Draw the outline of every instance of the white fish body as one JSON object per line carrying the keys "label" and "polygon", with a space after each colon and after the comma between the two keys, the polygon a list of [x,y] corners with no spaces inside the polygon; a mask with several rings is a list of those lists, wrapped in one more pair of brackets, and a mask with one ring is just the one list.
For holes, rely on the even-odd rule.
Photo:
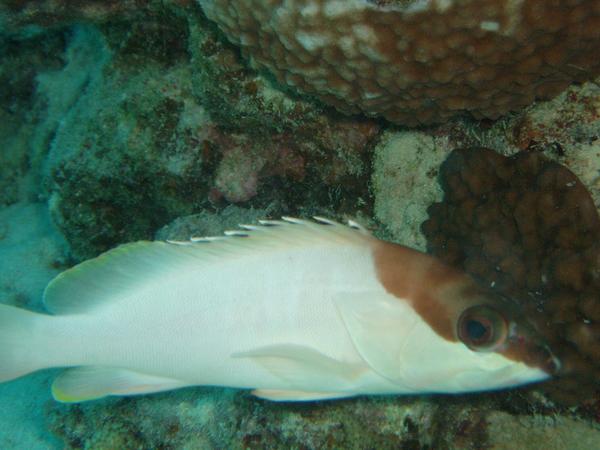
{"label": "white fish body", "polygon": [[[547,378],[548,374],[534,364],[497,351],[479,352],[469,349],[464,343],[431,325],[414,302],[423,287],[408,288],[406,298],[399,297],[383,275],[381,249],[386,245],[353,223],[348,227],[321,219],[317,222],[288,219],[249,227],[230,236],[187,243],[142,242],[125,245],[75,267],[58,276],[46,289],[45,303],[52,316],[34,313],[7,306],[0,307],[0,380],[8,380],[40,368],[70,366],[52,385],[55,399],[67,402],[88,400],[109,395],[128,395],[154,392],[194,385],[214,385],[253,389],[256,395],[275,400],[310,400],[367,394],[469,391],[504,387]],[[422,261],[411,267],[400,267],[398,274],[412,277],[424,276],[433,258],[396,245],[410,257]],[[438,306],[451,322],[457,320],[441,302]],[[414,282],[428,283],[426,278]]]}

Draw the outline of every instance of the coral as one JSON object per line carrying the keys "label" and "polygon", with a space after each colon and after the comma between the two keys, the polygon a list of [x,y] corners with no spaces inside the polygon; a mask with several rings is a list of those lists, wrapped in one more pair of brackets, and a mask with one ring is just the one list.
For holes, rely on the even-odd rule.
{"label": "coral", "polygon": [[600,78],[589,82],[572,86],[550,101],[536,103],[517,114],[507,116],[497,122],[488,122],[452,121],[429,130],[430,135],[439,139],[447,139],[449,148],[466,147],[483,147],[492,148],[499,153],[508,156],[524,150],[540,152],[550,159],[568,167],[582,182],[590,192],[596,206],[600,209],[600,178],[598,170],[600,166]]}
{"label": "coral", "polygon": [[430,218],[423,225],[429,249],[449,263],[462,268],[503,294],[517,300],[524,306],[526,313],[549,342],[553,351],[562,361],[564,375],[572,379],[561,380],[562,394],[566,393],[572,380],[580,394],[586,395],[582,384],[585,380],[593,390],[600,370],[598,363],[600,304],[597,299],[600,283],[600,218],[588,191],[571,171],[535,152],[524,152],[508,158],[487,149],[456,149],[442,166],[440,177],[445,193],[444,200],[429,207]]}
{"label": "coral", "polygon": [[190,50],[192,58],[193,84],[195,95],[202,99],[204,105],[214,119],[226,129],[251,130],[255,133],[280,133],[287,129],[305,127],[307,136],[314,135],[316,130],[327,125],[327,118],[320,107],[314,104],[295,97],[274,87],[269,79],[247,68],[236,47],[226,41],[222,37],[207,20],[199,17],[195,20],[189,19],[190,39]]}
{"label": "coral", "polygon": [[600,175],[598,171],[600,164],[600,86],[597,81],[586,83],[581,86],[573,86],[549,102],[543,102],[527,109],[523,115],[516,118],[510,137],[510,142],[520,150],[545,150],[546,156],[569,167],[588,188],[594,200],[596,207],[600,208]]}
{"label": "coral", "polygon": [[312,95],[346,113],[362,112],[371,116],[382,116],[395,123],[411,125],[437,123],[467,111],[477,118],[496,118],[507,112],[528,105],[536,98],[549,98],[564,89],[570,82],[587,79],[600,72],[596,49],[600,41],[600,10],[596,0],[525,0],[521,2],[482,0],[375,2],[363,0],[340,2],[336,0],[244,1],[198,0],[207,16],[216,22],[232,42],[237,44],[256,67],[267,69],[282,83]]}

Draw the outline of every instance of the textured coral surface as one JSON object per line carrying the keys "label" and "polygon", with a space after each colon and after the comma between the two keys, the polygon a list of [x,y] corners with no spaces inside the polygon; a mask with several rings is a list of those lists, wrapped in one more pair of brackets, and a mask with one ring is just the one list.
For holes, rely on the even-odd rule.
{"label": "textured coral surface", "polygon": [[[600,373],[600,303],[597,297],[600,287],[600,218],[590,194],[571,171],[535,152],[524,152],[508,158],[488,149],[474,148],[454,151],[442,167],[440,176],[445,192],[444,201],[429,208],[430,218],[422,227],[429,240],[429,249],[451,264],[459,266],[496,290],[518,301],[548,340],[554,353],[561,359],[565,376],[577,377],[579,383],[572,386],[583,396],[587,395],[581,383],[586,380],[595,384]],[[564,393],[569,386],[563,381],[560,386]]]}
{"label": "textured coral surface", "polygon": [[494,118],[529,104],[536,98],[547,98],[558,93],[574,80],[582,80],[600,72],[597,48],[600,42],[600,3],[596,0],[525,0],[521,1],[475,0],[391,2],[368,2],[364,0],[287,0],[198,0],[209,18],[213,19],[258,67],[266,68],[281,82],[314,96],[346,113],[362,112],[372,116],[382,116],[393,122],[410,125],[436,123],[466,111],[478,118]]}

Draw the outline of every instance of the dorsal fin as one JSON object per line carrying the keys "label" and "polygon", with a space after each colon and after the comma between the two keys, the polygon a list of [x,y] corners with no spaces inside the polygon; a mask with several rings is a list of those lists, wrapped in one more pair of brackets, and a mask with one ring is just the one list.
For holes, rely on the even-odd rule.
{"label": "dorsal fin", "polygon": [[366,230],[354,222],[349,222],[348,226],[316,216],[314,221],[284,217],[278,221],[265,220],[256,225],[240,225],[241,230],[225,232],[224,236],[200,238],[193,238],[189,241],[181,242],[143,241],[122,245],[95,258],[84,262],[60,274],[48,284],[44,293],[44,302],[47,309],[54,314],[75,314],[84,313],[114,299],[131,290],[135,289],[152,277],[164,275],[170,270],[176,271],[183,266],[191,264],[209,264],[217,260],[222,261],[227,258],[238,258],[248,253],[263,252],[310,245],[356,244],[372,238]]}

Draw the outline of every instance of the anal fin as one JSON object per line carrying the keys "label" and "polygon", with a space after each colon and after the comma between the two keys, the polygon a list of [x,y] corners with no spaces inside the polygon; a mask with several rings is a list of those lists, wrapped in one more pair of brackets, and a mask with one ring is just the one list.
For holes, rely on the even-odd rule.
{"label": "anal fin", "polygon": [[120,368],[97,366],[83,366],[66,370],[57,377],[52,386],[53,397],[59,402],[72,403],[98,399],[110,395],[133,395],[151,393],[174,389],[190,385],[182,381],[150,375]]}
{"label": "anal fin", "polygon": [[272,401],[312,401],[333,399],[346,398],[355,396],[355,393],[331,392],[311,392],[291,390],[276,390],[258,389],[251,392],[256,397]]}

